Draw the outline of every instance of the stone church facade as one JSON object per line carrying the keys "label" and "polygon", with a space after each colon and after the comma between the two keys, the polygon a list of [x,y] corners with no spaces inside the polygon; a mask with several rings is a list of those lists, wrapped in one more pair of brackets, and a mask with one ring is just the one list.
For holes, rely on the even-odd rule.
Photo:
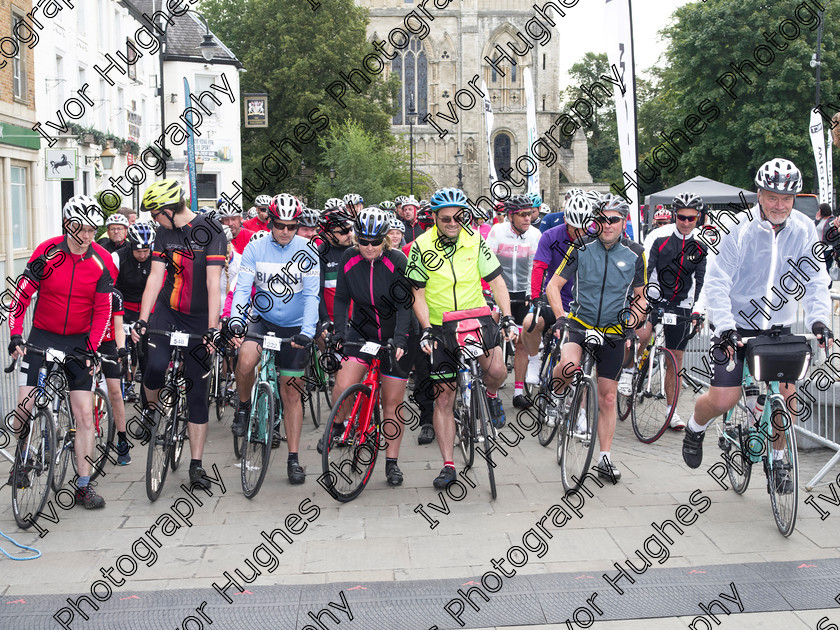
{"label": "stone church facade", "polygon": [[[491,142],[498,178],[507,179],[514,194],[525,191],[522,170],[527,171],[529,162],[516,159],[527,154],[528,140],[523,69],[529,66],[533,77],[537,114],[537,135],[545,134],[560,115],[561,86],[558,67],[561,16],[546,6],[559,4],[542,0],[455,0],[356,0],[356,4],[369,10],[368,38],[372,41],[384,41],[388,55],[398,54],[385,64],[385,76],[395,73],[401,78],[400,110],[391,123],[394,134],[410,134],[407,114],[412,103],[418,115],[413,130],[415,146],[415,171],[429,175],[435,187],[458,185],[457,151],[464,155],[462,170],[463,188],[471,199],[490,195],[485,124],[481,93],[481,78],[486,82],[495,116]],[[567,188],[591,183],[586,140],[580,130],[560,147],[553,146],[557,161],[550,168],[540,162],[540,185],[545,202],[557,209]],[[512,169],[507,177],[502,176],[506,169]]]}

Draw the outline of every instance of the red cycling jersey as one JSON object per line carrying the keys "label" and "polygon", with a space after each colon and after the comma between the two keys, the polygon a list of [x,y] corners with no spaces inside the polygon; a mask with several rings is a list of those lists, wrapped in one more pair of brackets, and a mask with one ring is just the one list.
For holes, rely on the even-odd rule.
{"label": "red cycling jersey", "polygon": [[264,221],[261,221],[258,216],[252,218],[248,220],[243,223],[243,228],[247,229],[253,232],[264,231],[269,231],[268,220]]}
{"label": "red cycling jersey", "polygon": [[242,254],[250,239],[254,232],[242,226],[236,237],[233,238],[231,242],[236,252]]}
{"label": "red cycling jersey", "polygon": [[33,319],[33,327],[50,332],[63,335],[89,334],[91,349],[96,350],[100,344],[110,320],[113,283],[117,271],[110,254],[99,245],[92,243],[84,255],[76,255],[71,253],[65,237],[60,236],[46,240],[36,248],[16,284],[14,297],[9,307],[9,320],[11,335],[22,335],[24,316],[35,293],[39,292]]}

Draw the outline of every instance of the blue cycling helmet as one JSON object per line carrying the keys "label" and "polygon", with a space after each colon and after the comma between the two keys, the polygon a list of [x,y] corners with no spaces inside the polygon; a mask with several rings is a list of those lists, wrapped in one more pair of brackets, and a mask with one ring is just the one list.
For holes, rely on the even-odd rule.
{"label": "blue cycling helmet", "polygon": [[463,191],[457,188],[450,187],[437,190],[432,196],[430,202],[430,208],[433,213],[447,207],[455,207],[465,209],[469,209],[466,196]]}
{"label": "blue cycling helmet", "polygon": [[390,213],[377,207],[370,207],[362,209],[357,215],[354,224],[355,233],[357,237],[371,240],[384,237],[390,229]]}
{"label": "blue cycling helmet", "polygon": [[532,208],[539,208],[543,203],[541,195],[537,193],[528,193],[527,196],[531,199],[533,203]]}
{"label": "blue cycling helmet", "polygon": [[151,248],[154,244],[156,232],[154,226],[148,223],[138,221],[128,228],[127,237],[132,249],[140,249]]}

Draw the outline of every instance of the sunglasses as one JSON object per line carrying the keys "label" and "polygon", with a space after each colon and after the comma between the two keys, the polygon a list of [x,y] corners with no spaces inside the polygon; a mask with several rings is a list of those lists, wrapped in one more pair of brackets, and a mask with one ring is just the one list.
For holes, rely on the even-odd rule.
{"label": "sunglasses", "polygon": [[614,225],[619,223],[624,220],[622,217],[610,216],[611,217],[601,216],[595,217],[595,221],[599,223],[604,224]]}
{"label": "sunglasses", "polygon": [[285,230],[290,231],[295,231],[299,228],[299,223],[287,224],[280,223],[276,222],[272,222],[273,228],[281,231]]}
{"label": "sunglasses", "polygon": [[698,217],[696,215],[694,216],[689,216],[677,214],[675,219],[685,222],[692,222],[696,221]]}
{"label": "sunglasses", "polygon": [[437,219],[440,223],[447,224],[454,222],[458,222],[458,216],[460,215],[456,215],[449,217],[445,217],[437,216]]}
{"label": "sunglasses", "polygon": [[514,216],[517,216],[521,218],[530,218],[532,215],[532,211],[526,211],[528,212],[524,212],[514,213]]}
{"label": "sunglasses", "polygon": [[334,234],[344,235],[349,234],[352,228],[350,227],[340,227],[336,228],[332,228],[331,231]]}
{"label": "sunglasses", "polygon": [[360,246],[373,246],[375,247],[381,245],[383,241],[383,237],[379,237],[371,240],[359,238],[358,242]]}

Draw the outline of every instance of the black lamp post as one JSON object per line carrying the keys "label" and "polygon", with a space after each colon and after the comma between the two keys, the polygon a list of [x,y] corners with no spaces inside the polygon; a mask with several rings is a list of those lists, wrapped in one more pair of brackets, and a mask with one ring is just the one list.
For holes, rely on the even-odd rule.
{"label": "black lamp post", "polygon": [[410,93],[409,100],[408,109],[406,113],[406,118],[408,119],[410,130],[410,195],[413,196],[413,126],[418,115],[415,109],[413,93]]}
{"label": "black lamp post", "polygon": [[458,148],[455,157],[458,167],[458,188],[463,190],[462,168],[463,160],[464,155],[460,152],[460,148]]}
{"label": "black lamp post", "polygon": [[304,160],[301,160],[300,165],[301,192],[300,199],[301,203],[303,203],[304,196],[305,192],[305,176],[304,174],[305,164]]}
{"label": "black lamp post", "polygon": [[[159,27],[162,31],[162,35],[159,36],[160,44],[159,63],[160,81],[158,94],[160,101],[161,136],[160,143],[161,155],[164,159],[162,174],[164,179],[166,176],[166,156],[165,135],[164,131],[166,128],[165,115],[164,63],[166,56],[167,40],[169,21],[162,18]],[[209,62],[212,58],[215,51],[219,47],[210,33],[207,21],[203,15],[197,11],[192,11],[204,22],[205,28],[205,32],[202,43],[198,47],[204,59]]]}

